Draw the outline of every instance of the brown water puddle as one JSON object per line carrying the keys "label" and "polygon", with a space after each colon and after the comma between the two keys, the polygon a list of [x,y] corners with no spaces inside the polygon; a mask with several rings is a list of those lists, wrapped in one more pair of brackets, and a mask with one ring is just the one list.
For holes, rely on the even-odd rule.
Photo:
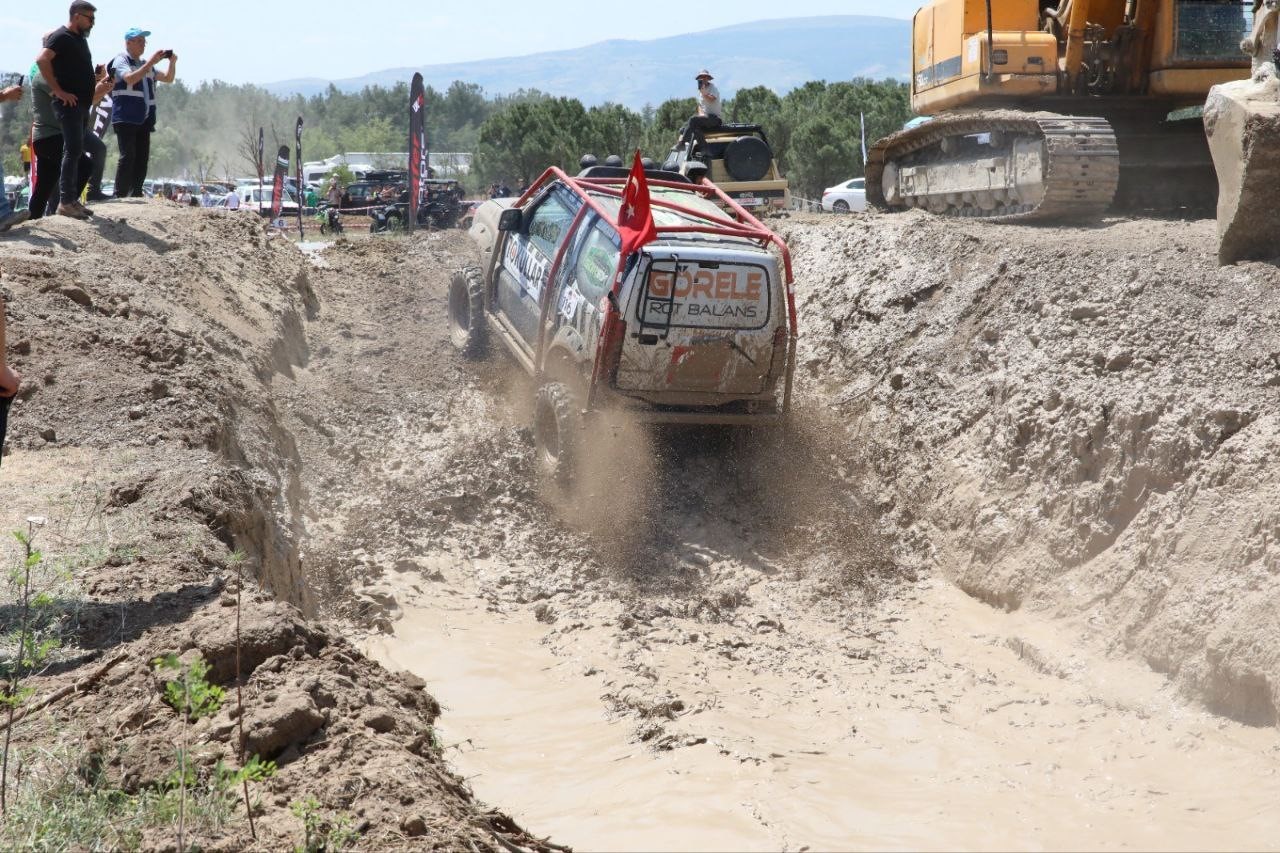
{"label": "brown water puddle", "polygon": [[[786,672],[755,671],[679,644],[652,648],[653,667],[694,712],[678,720],[681,729],[707,741],[660,755],[629,741],[630,724],[607,719],[600,697],[604,675],[583,676],[589,663],[609,669],[612,629],[587,626],[559,656],[542,644],[548,628],[529,617],[494,614],[469,595],[433,586],[431,599],[403,600],[395,636],[373,639],[366,650],[389,666],[420,674],[446,709],[438,727],[450,761],[484,801],[498,805],[532,829],[581,850],[973,849],[1277,849],[1280,845],[1280,741],[1273,730],[1248,729],[1181,705],[1164,693],[1160,677],[1127,663],[1085,661],[1059,629],[994,611],[935,581],[894,625],[893,645],[918,652],[892,668],[823,653],[821,632],[791,636],[796,656],[814,655],[829,676],[821,683]],[[1004,640],[1014,635],[1036,649],[1057,650],[1072,672],[1057,678],[1032,669]]]}

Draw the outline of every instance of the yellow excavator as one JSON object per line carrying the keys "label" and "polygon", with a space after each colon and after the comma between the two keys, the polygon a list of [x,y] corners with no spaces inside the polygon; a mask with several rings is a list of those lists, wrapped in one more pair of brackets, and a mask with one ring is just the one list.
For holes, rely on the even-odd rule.
{"label": "yellow excavator", "polygon": [[882,211],[920,208],[942,215],[1016,221],[1058,221],[1096,218],[1108,210],[1211,213],[1217,200],[1218,184],[1200,111],[1212,87],[1250,77],[1251,59],[1241,48],[1252,32],[1256,4],[1274,0],[935,0],[917,11],[913,21],[912,108],[929,119],[879,140],[867,156],[866,198]]}

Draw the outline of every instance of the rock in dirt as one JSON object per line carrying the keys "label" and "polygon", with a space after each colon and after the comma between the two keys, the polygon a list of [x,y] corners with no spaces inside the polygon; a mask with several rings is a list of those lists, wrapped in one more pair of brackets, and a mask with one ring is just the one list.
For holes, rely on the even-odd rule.
{"label": "rock in dirt", "polygon": [[318,709],[310,695],[300,691],[289,691],[278,694],[274,701],[263,703],[247,716],[245,729],[246,751],[266,759],[274,758],[290,746],[303,742],[325,724],[324,714]]}

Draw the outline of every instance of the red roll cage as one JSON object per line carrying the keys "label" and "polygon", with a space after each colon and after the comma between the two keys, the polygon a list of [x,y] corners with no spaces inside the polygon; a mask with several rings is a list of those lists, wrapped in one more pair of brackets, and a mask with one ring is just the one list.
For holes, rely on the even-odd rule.
{"label": "red roll cage", "polygon": [[[719,215],[651,195],[650,205],[711,222],[704,225],[657,225],[657,234],[698,233],[747,239],[762,248],[773,245],[782,256],[787,302],[788,328],[788,348],[783,410],[789,410],[794,370],[798,329],[791,256],[786,243],[710,180],[704,178],[698,183],[652,179],[648,180],[648,187],[668,188],[694,193],[717,202],[729,211]],[[531,200],[548,184],[558,181],[576,193],[584,203],[575,216],[569,230],[576,230],[587,210],[592,210],[616,230],[620,230],[616,216],[610,214],[591,194],[593,192],[621,199],[628,176],[571,177],[560,168],[553,166],[543,172],[516,201],[514,206],[519,207]],[[605,373],[605,357],[612,349],[612,336],[620,334],[617,299],[627,258],[620,256],[603,321],[586,402],[586,409],[592,409],[597,385]],[[550,304],[552,287],[544,287],[540,307],[538,342],[534,357],[535,370],[540,379],[544,365],[546,322]],[[559,248],[547,275],[547,282],[554,282],[570,240],[565,240]],[[500,253],[494,252],[495,262]]]}

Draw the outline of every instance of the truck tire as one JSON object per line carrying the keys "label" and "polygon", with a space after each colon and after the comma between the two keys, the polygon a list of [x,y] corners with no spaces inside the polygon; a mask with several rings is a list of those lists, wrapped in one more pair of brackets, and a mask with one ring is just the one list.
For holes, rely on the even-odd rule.
{"label": "truck tire", "polygon": [[762,179],[768,172],[773,157],[769,145],[761,138],[750,136],[744,136],[727,145],[723,157],[725,166],[730,175],[737,181],[754,181]]}
{"label": "truck tire", "polygon": [[477,267],[465,267],[454,272],[451,281],[448,308],[448,318],[451,342],[469,359],[482,359],[486,351],[484,308],[484,285],[482,273]]}
{"label": "truck tire", "polygon": [[582,435],[582,421],[577,402],[568,386],[559,382],[549,382],[539,387],[535,401],[534,421],[535,463],[539,478],[553,497],[564,498],[572,494],[574,490],[578,456]]}

